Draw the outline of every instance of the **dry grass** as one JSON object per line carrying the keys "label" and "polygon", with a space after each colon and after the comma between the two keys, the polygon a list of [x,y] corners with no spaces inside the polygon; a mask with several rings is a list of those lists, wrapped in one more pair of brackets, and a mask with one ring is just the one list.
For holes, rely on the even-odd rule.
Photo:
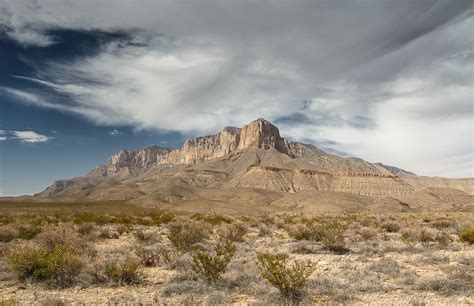
{"label": "dry grass", "polygon": [[[50,303],[75,301],[85,304],[93,304],[99,300],[101,304],[125,303],[134,304],[228,304],[232,303],[273,304],[297,303],[308,304],[349,304],[354,303],[405,304],[417,297],[415,302],[430,304],[473,304],[472,233],[473,216],[469,214],[447,213],[440,215],[403,214],[386,216],[367,214],[345,214],[338,216],[316,216],[268,215],[264,217],[170,214],[126,206],[119,208],[115,202],[109,210],[103,204],[87,205],[81,210],[59,203],[48,211],[45,205],[21,205],[17,213],[0,215],[0,285],[4,301],[12,300],[24,305],[35,291],[38,303]],[[217,247],[220,243],[234,246],[229,248]],[[272,254],[288,254],[281,258]],[[116,286],[128,286],[121,289]]]}

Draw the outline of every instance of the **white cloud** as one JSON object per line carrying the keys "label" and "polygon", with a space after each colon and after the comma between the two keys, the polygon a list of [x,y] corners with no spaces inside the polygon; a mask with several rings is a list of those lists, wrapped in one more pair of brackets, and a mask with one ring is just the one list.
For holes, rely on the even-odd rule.
{"label": "white cloud", "polygon": [[0,23],[7,26],[9,35],[21,43],[43,46],[55,42],[47,33],[47,29],[64,29],[114,31],[121,30],[133,36],[131,44],[113,42],[102,45],[97,54],[69,61],[42,63],[37,75],[23,77],[65,97],[71,97],[65,101],[37,92],[2,87],[3,91],[25,103],[79,114],[97,124],[113,126],[130,125],[140,129],[168,129],[190,134],[212,132],[226,125],[241,125],[260,116],[271,120],[302,113],[309,119],[305,122],[293,121],[281,124],[281,130],[295,139],[315,141],[328,140],[327,148],[371,160],[400,166],[421,174],[457,176],[473,175],[473,144],[472,75],[473,53],[471,49],[473,20],[469,1],[425,3],[413,1],[395,5],[390,1],[374,3],[361,1],[347,2],[343,7],[339,3],[320,1],[302,2],[298,5],[282,2],[273,5],[234,1],[223,5],[210,1],[182,3],[171,1],[144,1],[139,5],[132,1],[117,0],[111,8],[109,1],[83,0],[74,2],[74,9],[55,0],[29,1],[18,0],[0,3]]}
{"label": "white cloud", "polygon": [[109,134],[113,136],[123,135],[123,132],[116,129],[112,129],[114,130],[109,131]]}
{"label": "white cloud", "polygon": [[7,137],[5,136],[0,136],[0,141],[3,141],[7,139]]}
{"label": "white cloud", "polygon": [[49,141],[49,140],[53,138],[34,132],[35,131],[11,131],[12,136],[13,135],[12,139],[13,138],[25,143],[41,143]]}

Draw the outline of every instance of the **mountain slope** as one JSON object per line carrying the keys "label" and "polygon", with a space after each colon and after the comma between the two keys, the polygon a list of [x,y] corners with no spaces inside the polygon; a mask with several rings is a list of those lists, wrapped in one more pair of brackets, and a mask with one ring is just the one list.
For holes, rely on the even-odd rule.
{"label": "mountain slope", "polygon": [[[287,194],[297,193],[304,194],[319,192],[334,194],[334,198],[341,198],[341,194],[345,193],[371,197],[388,197],[411,201],[421,208],[423,204],[418,202],[417,191],[429,186],[433,180],[423,179],[408,171],[378,163],[370,163],[358,158],[345,158],[327,153],[312,145],[289,141],[281,137],[278,128],[264,119],[257,119],[241,128],[226,127],[220,132],[214,135],[188,139],[181,149],[171,149],[154,146],[137,151],[122,150],[108,159],[107,163],[92,170],[88,175],[68,180],[58,181],[36,196],[59,199],[108,200],[114,199],[131,200],[141,203],[178,203],[209,200],[222,190],[238,190],[243,196],[247,195],[252,200],[257,193],[251,190],[266,190],[272,194],[272,202],[280,198],[288,198]],[[461,190],[472,192],[472,179],[458,181],[454,184],[451,179],[443,179],[442,184],[436,179],[437,187],[455,186]],[[472,197],[459,190],[459,193],[450,193],[464,203],[471,201]],[[232,199],[226,195],[215,201],[229,204]],[[424,194],[419,193],[421,198],[426,198]],[[414,194],[415,199],[409,197]],[[313,194],[312,198],[319,198]]]}

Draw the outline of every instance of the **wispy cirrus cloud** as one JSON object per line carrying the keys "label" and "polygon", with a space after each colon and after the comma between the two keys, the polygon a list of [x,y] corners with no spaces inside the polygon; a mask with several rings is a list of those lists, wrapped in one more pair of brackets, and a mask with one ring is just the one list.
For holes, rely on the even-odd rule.
{"label": "wispy cirrus cloud", "polygon": [[0,141],[6,141],[4,140],[10,139],[17,140],[23,143],[42,143],[50,141],[54,137],[51,137],[38,133],[34,131],[12,131],[0,130]]}
{"label": "wispy cirrus cloud", "polygon": [[12,137],[13,138],[25,143],[41,143],[49,141],[49,140],[53,138],[37,133],[33,131],[11,131]]}

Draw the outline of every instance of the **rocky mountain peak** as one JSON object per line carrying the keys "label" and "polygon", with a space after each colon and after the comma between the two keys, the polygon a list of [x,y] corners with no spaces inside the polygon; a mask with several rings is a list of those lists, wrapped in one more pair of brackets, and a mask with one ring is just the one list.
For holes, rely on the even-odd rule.
{"label": "rocky mountain peak", "polygon": [[274,148],[283,153],[288,153],[288,148],[284,140],[280,135],[278,128],[268,121],[262,118],[258,118],[243,127],[240,132],[240,140],[239,144],[238,149],[244,149],[250,147],[256,147],[266,149]]}

